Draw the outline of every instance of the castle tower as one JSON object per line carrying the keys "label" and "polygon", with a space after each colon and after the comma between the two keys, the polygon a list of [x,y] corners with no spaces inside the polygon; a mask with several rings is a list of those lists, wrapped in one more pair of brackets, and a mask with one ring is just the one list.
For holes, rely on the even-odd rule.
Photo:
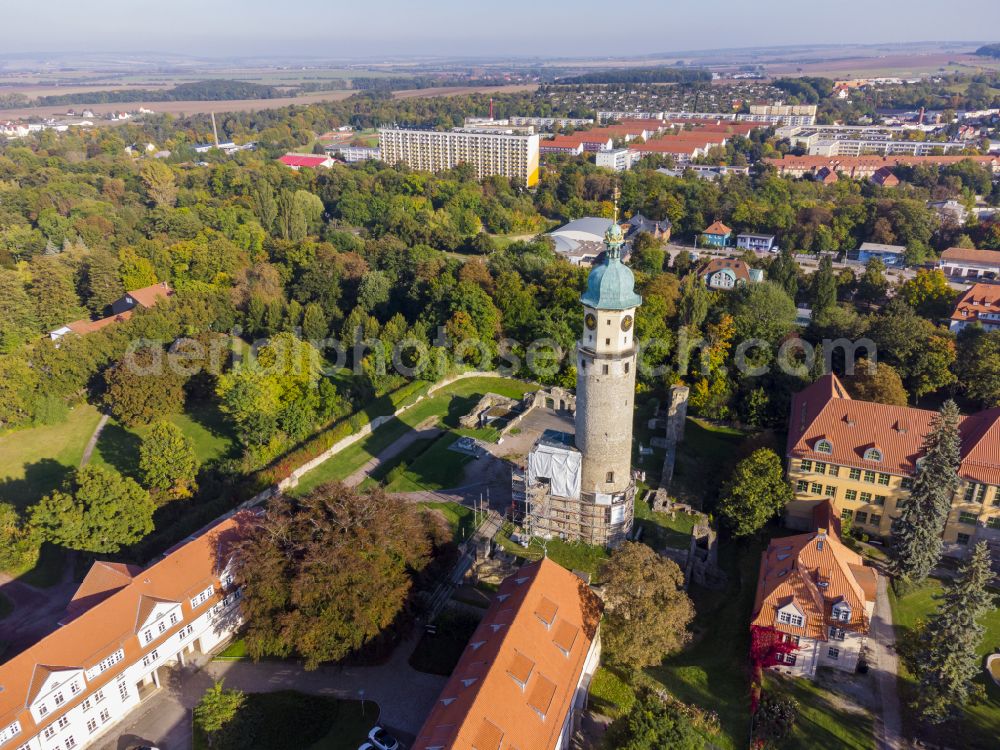
{"label": "castle tower", "polygon": [[580,492],[582,500],[608,506],[608,543],[619,541],[631,526],[635,488],[631,473],[631,462],[636,366],[634,316],[643,299],[634,291],[634,274],[621,261],[621,252],[624,241],[620,226],[615,221],[605,234],[606,259],[591,271],[586,292],[582,296],[584,327],[577,354],[576,446],[582,455]]}

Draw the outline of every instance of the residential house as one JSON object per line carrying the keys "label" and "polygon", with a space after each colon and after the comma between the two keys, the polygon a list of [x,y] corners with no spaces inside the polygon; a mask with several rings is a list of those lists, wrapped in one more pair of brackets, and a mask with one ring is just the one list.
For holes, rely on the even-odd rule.
{"label": "residential house", "polygon": [[894,187],[899,185],[900,181],[889,167],[885,166],[880,168],[871,176],[870,181],[874,184],[884,187]]}
{"label": "residential house", "polygon": [[942,220],[958,225],[964,225],[968,218],[969,212],[967,208],[961,203],[953,199],[927,202],[928,207],[932,209],[940,216]]}
{"label": "residential house", "polygon": [[585,582],[546,557],[523,566],[502,583],[415,740],[411,750],[567,750],[587,703],[590,681],[599,664],[601,602]]}
{"label": "residential house", "polygon": [[617,171],[626,171],[632,167],[641,157],[640,153],[624,148],[598,151],[595,156],[596,165]]}
{"label": "residential house", "polygon": [[230,550],[246,517],[237,514],[185,542],[145,570],[120,563],[94,563],[70,603],[60,627],[23,651],[9,656],[0,669],[0,746],[14,750],[80,750],[109,742],[109,732],[162,689],[166,669],[202,658],[231,636],[242,622],[238,604],[242,592],[234,586],[230,565]]}
{"label": "residential house", "polygon": [[56,341],[68,334],[85,335],[102,329],[114,323],[128,320],[132,315],[136,307],[149,308],[154,306],[161,300],[170,297],[175,293],[165,281],[139,289],[129,291],[111,305],[112,314],[107,317],[95,320],[83,319],[71,322],[51,331],[49,335],[52,340]]}
{"label": "residential house", "polygon": [[828,185],[836,183],[839,179],[837,172],[832,167],[824,166],[815,172],[814,176],[814,180]]}
{"label": "residential house", "polygon": [[[862,401],[851,398],[837,376],[831,373],[822,377],[793,397],[786,454],[788,475],[796,498],[786,506],[786,523],[793,528],[808,528],[816,505],[830,499],[841,518],[860,531],[876,537],[890,538],[892,521],[907,500],[917,472],[923,443],[936,412],[920,409]],[[972,545],[982,539],[990,545],[1000,563],[1000,407],[963,417],[960,424],[961,462],[958,471],[959,484],[943,534],[946,554],[960,558],[967,555]]]}
{"label": "residential house", "polygon": [[604,240],[604,235],[612,220],[599,217],[583,217],[572,221],[550,232],[546,236],[551,237],[554,243],[554,248],[557,253],[574,265],[590,265],[597,261],[605,249]]}
{"label": "residential house", "polygon": [[968,326],[978,324],[988,331],[1000,330],[1000,285],[979,283],[974,285],[964,293],[957,303],[951,316],[950,330],[957,332]]}
{"label": "residential house", "polygon": [[1000,279],[1000,251],[953,247],[945,250],[940,257],[939,266],[946,276],[956,280],[969,279]]}
{"label": "residential house", "polygon": [[627,239],[631,239],[640,233],[645,232],[651,234],[656,238],[667,242],[670,238],[672,224],[668,218],[657,220],[648,219],[640,213],[636,213],[625,223],[626,235]]}
{"label": "residential house", "polygon": [[850,259],[865,264],[874,259],[879,259],[888,267],[904,267],[906,247],[879,243],[866,242],[861,244],[858,250],[849,254]]}
{"label": "residential house", "polygon": [[770,252],[776,249],[774,244],[775,240],[775,235],[757,234],[738,234],[736,244],[737,248],[747,249],[758,252]]}
{"label": "residential house", "polygon": [[717,219],[708,227],[702,232],[702,243],[710,247],[724,247],[728,246],[733,230]]}
{"label": "residential house", "polygon": [[750,268],[744,261],[734,258],[717,258],[711,260],[699,270],[698,275],[709,289],[727,291],[748,283],[757,283],[764,280],[764,270]]}
{"label": "residential house", "polygon": [[773,539],[761,557],[753,614],[752,626],[775,630],[785,642],[793,644],[796,649],[778,654],[777,671],[796,676],[814,677],[818,666],[824,666],[851,673],[855,671],[868,636],[875,607],[878,575],[873,568],[865,565],[862,557],[848,549],[840,540],[840,523],[829,500],[816,506],[812,532]]}

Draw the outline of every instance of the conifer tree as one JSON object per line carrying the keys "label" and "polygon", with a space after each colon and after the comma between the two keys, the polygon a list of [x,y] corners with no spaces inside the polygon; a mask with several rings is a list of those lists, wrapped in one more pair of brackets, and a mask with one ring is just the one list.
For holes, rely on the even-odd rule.
{"label": "conifer tree", "polygon": [[977,652],[986,629],[977,621],[993,608],[995,596],[989,590],[992,574],[989,551],[986,542],[982,541],[975,546],[971,558],[961,567],[957,576],[945,584],[938,609],[924,629],[914,663],[919,680],[917,696],[912,705],[922,719],[930,724],[938,724],[956,715],[973,694],[972,681],[981,666]]}
{"label": "conifer tree", "polygon": [[940,557],[943,531],[951,503],[958,486],[957,470],[960,462],[959,411],[954,401],[948,400],[932,422],[931,430],[925,438],[917,476],[909,498],[904,502],[900,516],[894,520],[892,528],[893,542],[890,569],[893,575],[916,584],[925,580]]}

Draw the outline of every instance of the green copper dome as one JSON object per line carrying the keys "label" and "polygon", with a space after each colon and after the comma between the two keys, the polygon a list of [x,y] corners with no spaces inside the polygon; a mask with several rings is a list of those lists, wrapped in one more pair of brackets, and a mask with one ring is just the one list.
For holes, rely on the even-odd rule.
{"label": "green copper dome", "polygon": [[581,302],[588,307],[605,310],[623,310],[638,307],[642,302],[642,297],[634,292],[634,273],[620,261],[621,246],[624,241],[621,229],[616,222],[611,225],[604,236],[607,249],[604,262],[594,267],[589,274],[586,292],[581,296]]}

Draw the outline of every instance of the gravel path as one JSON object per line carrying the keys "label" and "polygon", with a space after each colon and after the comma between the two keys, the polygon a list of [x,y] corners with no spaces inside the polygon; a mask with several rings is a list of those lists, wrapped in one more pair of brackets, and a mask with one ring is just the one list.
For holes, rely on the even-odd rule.
{"label": "gravel path", "polygon": [[900,750],[907,746],[903,738],[899,697],[897,688],[898,660],[896,653],[896,642],[891,609],[887,588],[888,584],[888,576],[881,574],[878,579],[876,610],[872,620],[872,637],[871,641],[878,688],[878,693],[881,703],[881,710],[877,711],[874,725],[876,746],[880,750]]}

